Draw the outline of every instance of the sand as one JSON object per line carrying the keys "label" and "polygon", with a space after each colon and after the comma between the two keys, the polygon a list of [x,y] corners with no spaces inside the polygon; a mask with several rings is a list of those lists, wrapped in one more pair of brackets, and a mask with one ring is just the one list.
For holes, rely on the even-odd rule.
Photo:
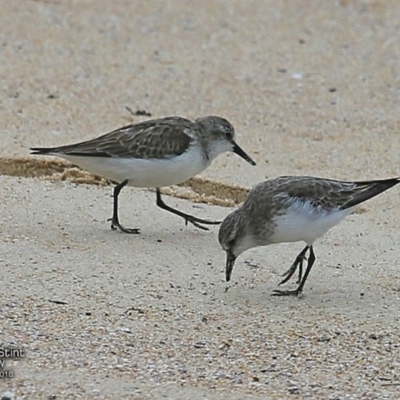
{"label": "sand", "polygon": [[[396,1],[191,1],[21,1],[3,0],[0,15],[0,119],[2,123],[0,154],[0,267],[2,271],[0,345],[24,348],[27,357],[7,362],[6,369],[14,371],[14,378],[0,379],[0,397],[27,399],[189,399],[396,399],[400,397],[399,321],[400,285],[398,270],[400,231],[399,187],[368,202],[315,245],[317,260],[301,299],[269,296],[303,245],[299,242],[250,250],[238,259],[230,284],[224,283],[224,254],[217,241],[217,226],[205,232],[184,224],[182,220],[156,207],[154,191],[128,188],[121,194],[121,223],[142,229],[142,234],[134,237],[109,230],[112,185],[56,160],[29,157],[29,147],[65,144],[98,136],[126,124],[168,115],[179,115],[191,118],[212,114],[223,116],[234,124],[240,145],[258,162],[254,168],[233,154],[222,155],[200,176],[181,186],[165,189],[167,204],[205,218],[223,219],[245,196],[248,188],[266,178],[291,174],[358,180],[399,176],[400,3]],[[133,116],[125,107],[150,113]]]}

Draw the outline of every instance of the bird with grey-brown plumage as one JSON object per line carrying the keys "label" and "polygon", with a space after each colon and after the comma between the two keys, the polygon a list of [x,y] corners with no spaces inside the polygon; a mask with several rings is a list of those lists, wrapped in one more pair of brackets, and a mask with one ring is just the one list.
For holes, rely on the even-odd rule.
{"label": "bird with grey-brown plumage", "polygon": [[118,229],[123,232],[136,234],[141,232],[136,228],[125,228],[120,224],[118,216],[118,197],[121,190],[124,186],[146,187],[156,187],[156,204],[161,208],[184,218],[186,223],[190,223],[199,228],[207,230],[204,225],[220,224],[220,221],[211,221],[198,218],[175,209],[165,204],[161,197],[160,187],[179,184],[198,174],[207,168],[217,156],[224,152],[232,151],[254,166],[255,162],[235,143],[235,129],[226,119],[216,116],[201,117],[193,121],[181,117],[174,116],[145,121],[140,123],[123,127],[94,139],[66,146],[46,148],[31,148],[32,154],[41,155],[51,155],[63,158],[90,172],[119,183],[114,188],[114,202],[111,229]]}
{"label": "bird with grey-brown plumage", "polygon": [[[280,284],[286,283],[299,268],[298,287],[294,290],[275,290],[273,295],[283,296],[301,294],[315,260],[315,256],[313,246],[314,242],[347,216],[352,213],[357,205],[387,190],[400,182],[400,178],[370,181],[354,182],[341,181],[314,177],[285,176],[266,181],[255,186],[249,193],[243,205],[227,216],[222,223],[219,230],[219,241],[222,247],[226,252],[226,281],[230,280],[236,258],[245,251],[251,248],[277,243],[302,241],[306,243],[306,247],[300,252],[289,269],[284,275],[285,279]],[[308,252],[307,267],[303,277],[303,262],[306,258]]]}

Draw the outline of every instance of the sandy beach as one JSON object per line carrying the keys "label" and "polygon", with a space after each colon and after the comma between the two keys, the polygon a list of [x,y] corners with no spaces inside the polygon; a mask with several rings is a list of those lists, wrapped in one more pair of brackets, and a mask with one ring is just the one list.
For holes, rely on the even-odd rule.
{"label": "sandy beach", "polygon": [[230,284],[224,281],[225,255],[217,241],[218,227],[203,231],[156,207],[154,190],[126,188],[121,193],[120,216],[124,225],[141,228],[141,235],[127,235],[112,231],[108,221],[112,211],[112,185],[56,159],[29,156],[29,147],[61,145],[89,139],[128,124],[169,115],[192,117],[211,115],[226,117],[236,128],[238,142],[258,164],[254,168],[232,153],[220,155],[204,173],[178,187],[165,188],[165,203],[200,217],[221,220],[238,205],[254,183],[281,175],[310,175],[349,180],[379,179],[400,175],[399,155],[400,47],[400,2],[368,0],[344,1],[177,1],[79,0],[19,1],[3,0],[0,15],[0,115],[2,123],[0,154],[0,267],[2,272],[0,346],[24,349],[25,357],[7,361],[0,374],[12,370],[13,378],[0,378],[0,398],[5,399],[355,399],[400,399],[400,282],[398,269],[400,232],[399,190],[398,186],[362,205],[357,211],[315,244],[316,262],[301,298],[277,298],[270,295],[304,244],[285,244],[249,250],[238,259]]}

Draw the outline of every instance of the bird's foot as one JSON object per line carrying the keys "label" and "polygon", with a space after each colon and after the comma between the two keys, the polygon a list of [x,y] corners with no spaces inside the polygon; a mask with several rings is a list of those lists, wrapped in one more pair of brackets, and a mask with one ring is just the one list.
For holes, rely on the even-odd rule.
{"label": "bird's foot", "polygon": [[302,291],[298,289],[292,290],[277,290],[277,289],[273,291],[272,296],[282,296],[280,297],[287,296],[295,296],[301,298],[302,296]]}
{"label": "bird's foot", "polygon": [[200,219],[196,217],[189,215],[185,215],[187,216],[184,216],[185,221],[185,225],[187,225],[189,223],[193,224],[195,226],[200,229],[208,231],[210,229],[206,227],[201,224],[212,225],[218,225],[222,223],[222,221],[213,221]]}
{"label": "bird's foot", "polygon": [[111,218],[106,221],[111,221],[111,229],[113,230],[117,230],[117,229],[124,233],[131,234],[141,234],[140,229],[136,228],[126,228],[121,225],[118,220],[118,219]]}

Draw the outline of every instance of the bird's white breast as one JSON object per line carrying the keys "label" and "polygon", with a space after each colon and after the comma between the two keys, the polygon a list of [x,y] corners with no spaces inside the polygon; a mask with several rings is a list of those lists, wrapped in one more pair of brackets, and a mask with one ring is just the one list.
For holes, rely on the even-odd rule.
{"label": "bird's white breast", "polygon": [[323,209],[321,206],[315,206],[309,201],[306,202],[298,200],[291,204],[285,213],[274,217],[273,220],[276,225],[273,235],[270,238],[270,243],[294,242],[303,241],[311,245],[317,239],[322,236],[330,229],[336,225],[353,211],[354,207],[344,210],[338,208],[330,210]]}
{"label": "bird's white breast", "polygon": [[210,165],[211,161],[205,159],[200,147],[191,146],[185,153],[170,158],[160,159],[146,159],[107,157],[96,157],[74,156],[58,154],[56,155],[66,159],[72,163],[92,173],[114,181],[121,182],[128,179],[128,185],[138,187],[160,187],[178,184],[200,173]]}

